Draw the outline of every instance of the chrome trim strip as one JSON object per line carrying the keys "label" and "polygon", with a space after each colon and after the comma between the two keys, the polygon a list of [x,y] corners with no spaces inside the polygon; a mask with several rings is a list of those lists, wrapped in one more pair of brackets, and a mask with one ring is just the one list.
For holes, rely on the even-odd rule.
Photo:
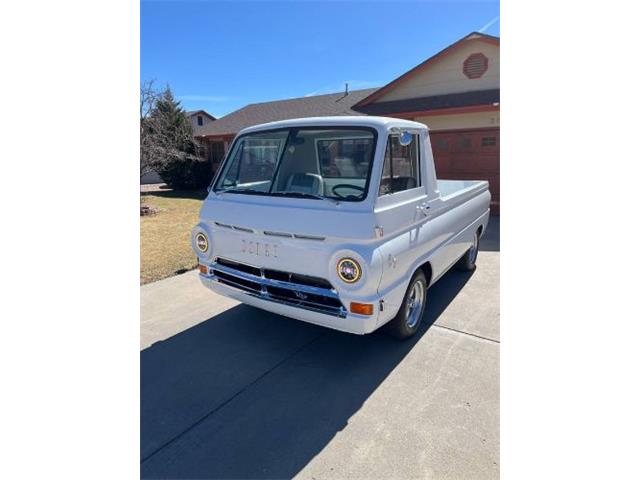
{"label": "chrome trim strip", "polygon": [[320,241],[324,241],[326,237],[308,235],[300,234],[293,234],[294,238],[298,239],[302,239]]}
{"label": "chrome trim strip", "polygon": [[248,228],[235,225],[226,224],[221,222],[216,221],[213,223],[218,226],[224,228],[231,229],[244,232],[250,233],[254,233],[254,230]]}
{"label": "chrome trim strip", "polygon": [[267,231],[266,230],[262,233],[267,236],[271,236],[287,238],[293,238],[307,240],[324,241],[326,237],[310,235],[302,234],[294,234],[285,232]]}
{"label": "chrome trim strip", "polygon": [[254,233],[254,231],[252,229],[238,226],[234,225],[230,226],[235,230],[250,233]]}
{"label": "chrome trim strip", "polygon": [[264,231],[263,234],[268,236],[272,236],[288,238],[292,238],[293,236],[292,234],[281,232],[268,231]]}
{"label": "chrome trim strip", "polygon": [[[324,241],[326,237],[310,235],[302,234],[293,234],[285,232],[267,231],[263,231],[263,234],[267,236],[281,237],[284,238],[293,238],[307,240]],[[224,228],[250,233],[256,233],[252,229],[235,225],[226,224],[221,222],[215,221],[215,225]]]}

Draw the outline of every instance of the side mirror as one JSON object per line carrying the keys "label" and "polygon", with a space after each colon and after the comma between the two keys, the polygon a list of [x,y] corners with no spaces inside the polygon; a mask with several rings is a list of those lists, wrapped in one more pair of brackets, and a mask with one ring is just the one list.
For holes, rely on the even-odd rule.
{"label": "side mirror", "polygon": [[401,146],[407,146],[411,143],[413,139],[413,135],[410,133],[406,131],[402,132],[399,138],[399,142]]}

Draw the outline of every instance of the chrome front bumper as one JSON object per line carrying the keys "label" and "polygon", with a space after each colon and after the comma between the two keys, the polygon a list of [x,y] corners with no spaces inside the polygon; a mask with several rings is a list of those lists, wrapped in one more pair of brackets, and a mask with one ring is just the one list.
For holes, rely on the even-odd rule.
{"label": "chrome front bumper", "polygon": [[347,317],[347,312],[336,291],[327,280],[320,278],[263,268],[230,260],[219,258],[207,266],[208,275],[200,274],[206,280],[236,289],[261,300],[306,310],[343,319]]}

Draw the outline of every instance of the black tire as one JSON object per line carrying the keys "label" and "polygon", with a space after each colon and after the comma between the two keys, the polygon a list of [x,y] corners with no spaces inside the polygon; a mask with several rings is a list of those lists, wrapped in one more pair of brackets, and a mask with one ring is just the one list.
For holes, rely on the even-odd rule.
{"label": "black tire", "polygon": [[[427,282],[423,271],[419,269],[414,275],[410,282],[399,310],[395,318],[386,325],[387,333],[399,339],[405,339],[414,335],[420,327],[426,304],[427,294]],[[420,289],[422,292],[422,299],[419,307],[419,311],[413,310],[407,306],[411,299],[412,294],[416,295]],[[414,292],[414,288],[418,282],[422,285],[415,288],[418,289]],[[414,296],[414,303],[416,297]]]}
{"label": "black tire", "polygon": [[478,253],[479,247],[479,230],[474,235],[474,244],[467,251],[459,260],[456,265],[456,269],[463,271],[473,271],[476,267],[476,261]]}

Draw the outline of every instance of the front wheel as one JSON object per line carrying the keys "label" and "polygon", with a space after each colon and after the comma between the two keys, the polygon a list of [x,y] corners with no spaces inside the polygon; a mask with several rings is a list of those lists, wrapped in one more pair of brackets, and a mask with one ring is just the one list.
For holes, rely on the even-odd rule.
{"label": "front wheel", "polygon": [[478,253],[479,243],[479,233],[477,230],[474,235],[472,246],[468,249],[466,253],[461,257],[456,266],[458,270],[465,271],[473,271],[476,266],[476,261]]}
{"label": "front wheel", "polygon": [[422,270],[418,270],[414,275],[409,285],[402,304],[396,317],[389,322],[387,328],[388,333],[397,338],[401,339],[405,339],[414,335],[420,326],[426,303],[427,285],[426,278]]}

